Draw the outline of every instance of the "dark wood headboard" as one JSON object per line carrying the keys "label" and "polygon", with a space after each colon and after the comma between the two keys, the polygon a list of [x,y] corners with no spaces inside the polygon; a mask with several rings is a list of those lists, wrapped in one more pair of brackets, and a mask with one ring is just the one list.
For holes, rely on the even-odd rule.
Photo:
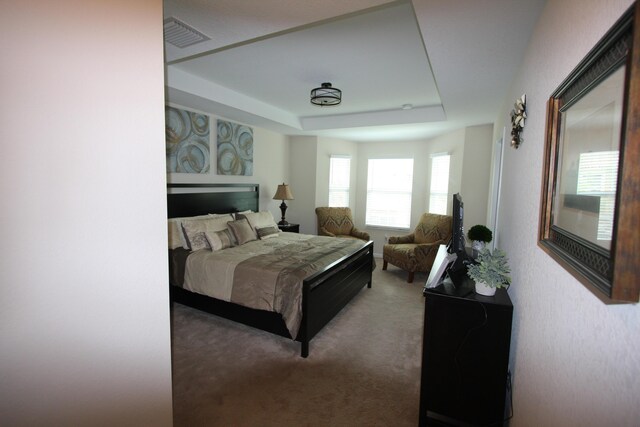
{"label": "dark wood headboard", "polygon": [[167,200],[168,218],[193,216],[214,213],[222,214],[248,210],[259,211],[259,184],[167,184]]}

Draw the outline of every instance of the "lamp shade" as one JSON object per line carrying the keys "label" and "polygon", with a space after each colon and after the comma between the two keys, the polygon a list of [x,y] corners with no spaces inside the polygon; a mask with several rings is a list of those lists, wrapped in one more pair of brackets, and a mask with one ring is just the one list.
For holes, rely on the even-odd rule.
{"label": "lamp shade", "polygon": [[279,184],[277,190],[273,198],[275,200],[294,200],[294,198],[288,185],[284,183],[280,185]]}

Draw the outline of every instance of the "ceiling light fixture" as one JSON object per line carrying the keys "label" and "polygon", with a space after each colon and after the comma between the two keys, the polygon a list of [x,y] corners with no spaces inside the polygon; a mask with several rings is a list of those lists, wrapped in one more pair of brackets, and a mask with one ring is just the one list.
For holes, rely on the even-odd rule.
{"label": "ceiling light fixture", "polygon": [[320,87],[316,88],[311,91],[311,103],[315,105],[323,106],[327,106],[338,105],[341,103],[341,97],[342,93],[340,89],[333,88],[331,83],[322,83]]}

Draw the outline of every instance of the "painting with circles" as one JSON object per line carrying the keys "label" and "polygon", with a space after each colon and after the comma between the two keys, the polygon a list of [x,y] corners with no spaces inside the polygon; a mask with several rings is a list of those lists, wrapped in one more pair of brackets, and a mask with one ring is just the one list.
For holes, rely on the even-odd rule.
{"label": "painting with circles", "polygon": [[218,175],[236,175],[253,176],[253,129],[247,126],[218,119],[217,122],[217,171]]}
{"label": "painting with circles", "polygon": [[210,125],[209,116],[173,107],[165,106],[165,115],[166,150],[167,162],[167,172],[174,173],[208,173],[210,169]]}

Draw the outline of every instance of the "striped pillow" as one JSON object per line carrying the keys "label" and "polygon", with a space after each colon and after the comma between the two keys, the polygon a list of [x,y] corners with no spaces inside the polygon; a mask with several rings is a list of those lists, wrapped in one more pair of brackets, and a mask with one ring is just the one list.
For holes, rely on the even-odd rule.
{"label": "striped pillow", "polygon": [[266,239],[274,237],[277,237],[279,233],[279,228],[271,226],[267,227],[264,227],[256,229],[257,234],[260,239]]}
{"label": "striped pillow", "polygon": [[214,251],[219,251],[234,246],[234,241],[229,229],[219,231],[213,232],[205,232],[205,236],[213,252]]}

